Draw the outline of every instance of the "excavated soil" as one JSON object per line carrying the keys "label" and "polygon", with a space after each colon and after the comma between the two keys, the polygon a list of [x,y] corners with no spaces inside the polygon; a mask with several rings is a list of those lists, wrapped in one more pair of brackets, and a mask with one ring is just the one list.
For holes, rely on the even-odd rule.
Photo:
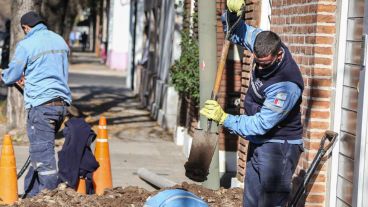
{"label": "excavated soil", "polygon": [[[57,207],[66,206],[75,207],[79,206],[98,207],[142,207],[148,197],[156,194],[160,191],[150,192],[141,188],[132,186],[124,188],[119,187],[105,191],[104,195],[99,196],[95,195],[80,195],[73,190],[60,184],[59,188],[52,191],[46,191],[41,193],[35,197],[20,200],[13,206],[20,207]],[[199,185],[193,184],[189,184],[185,182],[172,188],[179,188],[187,190],[197,195],[207,202],[212,207],[238,207],[242,205],[242,189],[239,188],[227,189],[222,188],[216,191],[207,189]]]}

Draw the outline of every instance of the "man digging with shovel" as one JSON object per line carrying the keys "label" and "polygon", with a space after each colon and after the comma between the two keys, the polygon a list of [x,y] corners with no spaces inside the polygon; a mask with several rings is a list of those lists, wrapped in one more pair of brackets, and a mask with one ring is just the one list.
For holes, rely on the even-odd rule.
{"label": "man digging with shovel", "polygon": [[302,130],[300,107],[304,85],[300,70],[287,47],[281,41],[279,36],[273,32],[260,30],[249,25],[242,21],[238,21],[233,25],[241,11],[245,0],[227,0],[228,10],[223,14],[224,29],[235,27],[229,39],[234,43],[244,47],[253,53],[254,59],[253,68],[251,72],[250,85],[244,101],[245,115],[232,115],[225,113],[219,104],[213,100],[208,100],[200,111],[201,114],[223,126],[231,132],[245,138],[250,141],[248,152],[245,181],[243,207],[262,207],[285,206],[291,190],[292,177],[303,149]]}

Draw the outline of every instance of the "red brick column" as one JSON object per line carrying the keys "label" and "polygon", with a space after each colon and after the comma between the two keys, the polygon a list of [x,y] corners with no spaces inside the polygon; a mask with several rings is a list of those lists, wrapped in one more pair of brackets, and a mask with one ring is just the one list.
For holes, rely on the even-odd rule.
{"label": "red brick column", "polygon": [[[330,129],[332,90],[333,57],[336,29],[336,4],[335,0],[311,0],[307,1],[293,0],[286,1],[272,0],[272,7],[271,30],[279,34],[284,43],[288,46],[300,68],[302,72],[305,83],[305,89],[303,94],[302,113],[302,119],[304,127],[304,132],[303,136],[305,145],[305,152],[301,157],[297,171],[297,174],[307,169],[315,156],[318,148],[320,140],[325,130]],[[319,170],[315,175],[308,187],[308,196],[306,200],[305,206],[324,206],[326,201],[327,171],[327,164],[323,163],[319,166]]]}

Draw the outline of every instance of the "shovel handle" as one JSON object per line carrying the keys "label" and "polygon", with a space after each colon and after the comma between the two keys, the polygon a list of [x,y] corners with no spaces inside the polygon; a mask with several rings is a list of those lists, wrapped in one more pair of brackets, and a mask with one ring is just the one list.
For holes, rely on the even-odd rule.
{"label": "shovel handle", "polygon": [[[229,37],[235,28],[236,26],[244,16],[245,12],[245,5],[242,5],[241,12],[241,14],[238,19],[235,23],[231,28],[228,28],[228,31],[224,40],[224,44],[223,45],[220,60],[217,69],[215,81],[213,89],[211,95],[211,99],[217,101],[219,89],[220,87],[221,81],[225,66],[228,54],[228,52],[230,45]],[[208,120],[207,125],[207,131],[209,131],[211,129],[212,121],[213,120]]]}
{"label": "shovel handle", "polygon": [[15,83],[14,86],[22,95],[24,94],[24,90],[22,86],[17,83]]}
{"label": "shovel handle", "polygon": [[[215,83],[212,91],[211,98],[213,100],[217,100],[218,96],[217,95],[219,91],[220,86],[222,77],[224,70],[228,53],[230,42],[229,40],[225,39],[220,59],[217,70],[216,75]],[[208,132],[211,128],[212,124],[212,120],[209,119],[207,122],[207,130]]]}
{"label": "shovel handle", "polygon": [[212,101],[213,100],[217,100],[217,94],[218,94],[222,76],[225,66],[228,54],[228,52],[231,42],[230,44],[229,38],[231,34],[232,34],[234,30],[241,21],[243,19],[245,12],[245,5],[243,4],[241,8],[241,13],[238,18],[237,20],[231,28],[228,28],[228,30],[226,34],[223,46],[219,63],[217,69],[216,77],[215,82],[211,96]]}
{"label": "shovel handle", "polygon": [[[321,143],[320,149],[323,149],[324,151],[328,151],[332,146],[336,140],[336,139],[338,135],[339,134],[333,131],[327,130],[325,133],[325,134]],[[325,147],[325,142],[327,138],[329,142]]]}
{"label": "shovel handle", "polygon": [[228,53],[229,48],[230,44],[230,41],[226,39],[223,46],[221,55],[219,63],[217,70],[215,82],[211,96],[212,101],[213,100],[217,100],[217,95],[219,91],[220,86],[222,77],[224,70]]}
{"label": "shovel handle", "polygon": [[[290,207],[294,207],[298,206],[299,201],[301,197],[305,192],[306,187],[317,168],[321,160],[325,154],[333,145],[338,135],[339,134],[333,131],[327,130],[324,135],[321,141],[320,147],[317,154],[313,160],[308,170],[307,171],[303,181],[299,186],[296,191],[296,192],[287,206]],[[325,142],[327,138],[329,142],[325,147]]]}

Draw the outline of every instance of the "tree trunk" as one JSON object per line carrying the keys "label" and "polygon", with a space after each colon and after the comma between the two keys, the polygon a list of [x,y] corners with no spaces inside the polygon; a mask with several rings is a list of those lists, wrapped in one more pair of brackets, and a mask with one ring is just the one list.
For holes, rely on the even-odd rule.
{"label": "tree trunk", "polygon": [[66,24],[65,20],[67,11],[68,4],[69,0],[43,0],[41,11],[43,16],[46,17],[46,23],[49,29],[63,36],[64,31]]}
{"label": "tree trunk", "polygon": [[[13,0],[12,3],[11,41],[10,48],[11,56],[13,56],[17,43],[25,36],[21,28],[20,23],[20,19],[22,15],[29,11],[33,11],[40,12],[41,8],[42,0]],[[7,102],[7,111],[8,127],[11,128],[17,128],[17,129],[25,127],[26,123],[26,113],[24,108],[23,97],[14,87],[9,87],[8,91]]]}

